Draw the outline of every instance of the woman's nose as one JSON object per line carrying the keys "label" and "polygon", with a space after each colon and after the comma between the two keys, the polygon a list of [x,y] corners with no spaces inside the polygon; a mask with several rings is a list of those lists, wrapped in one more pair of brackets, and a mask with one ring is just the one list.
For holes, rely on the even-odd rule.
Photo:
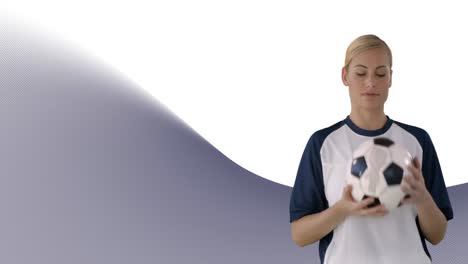
{"label": "woman's nose", "polygon": [[369,76],[366,80],[366,88],[374,88],[375,86],[375,78],[371,76]]}

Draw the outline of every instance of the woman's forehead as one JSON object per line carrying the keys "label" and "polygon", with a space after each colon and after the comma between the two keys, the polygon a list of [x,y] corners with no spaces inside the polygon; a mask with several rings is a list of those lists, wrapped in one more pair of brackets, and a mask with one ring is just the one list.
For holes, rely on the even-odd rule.
{"label": "woman's forehead", "polygon": [[350,65],[351,67],[372,68],[385,68],[390,67],[390,59],[388,53],[383,49],[370,49],[372,50],[367,50],[355,55],[352,59]]}

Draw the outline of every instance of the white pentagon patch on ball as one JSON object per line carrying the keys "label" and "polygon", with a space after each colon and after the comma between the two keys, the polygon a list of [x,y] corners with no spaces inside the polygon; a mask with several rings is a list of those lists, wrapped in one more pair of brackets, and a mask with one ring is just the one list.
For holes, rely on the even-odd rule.
{"label": "white pentagon patch on ball", "polygon": [[401,189],[403,177],[412,177],[411,173],[406,167],[412,163],[412,157],[406,149],[387,138],[383,137],[378,137],[363,143],[353,152],[353,156],[350,162],[349,171],[346,177],[347,184],[352,184],[352,195],[355,200],[359,201],[369,197],[375,197],[375,202],[368,207],[370,207],[382,204],[390,211],[395,209],[401,205],[401,199],[406,195]]}

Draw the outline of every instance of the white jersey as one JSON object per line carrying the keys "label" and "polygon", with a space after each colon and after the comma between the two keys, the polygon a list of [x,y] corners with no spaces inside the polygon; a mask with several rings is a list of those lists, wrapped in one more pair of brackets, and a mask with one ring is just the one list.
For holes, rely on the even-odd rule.
{"label": "white jersey", "polygon": [[[390,138],[397,144],[404,146],[412,156],[418,158],[421,162],[421,167],[427,188],[436,203],[448,220],[454,217],[443,177],[434,147],[428,134],[422,129],[397,122],[389,118],[383,128],[371,131],[360,129],[348,118],[313,134],[308,142],[300,163],[295,183],[292,192],[290,206],[290,223],[306,215],[320,212],[335,204],[341,198],[343,189],[346,184],[346,176],[349,172],[349,162],[355,149],[362,143],[374,137],[381,136]],[[426,263],[431,263],[431,258],[418,222],[415,205],[405,204],[383,217],[377,217],[353,216],[349,217],[331,232],[320,240],[319,249],[320,261],[325,264],[348,263],[399,263],[403,264]]]}

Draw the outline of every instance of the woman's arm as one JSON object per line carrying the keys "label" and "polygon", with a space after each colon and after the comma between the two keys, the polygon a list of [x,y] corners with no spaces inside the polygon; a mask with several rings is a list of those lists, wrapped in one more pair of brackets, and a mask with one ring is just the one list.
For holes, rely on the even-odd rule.
{"label": "woman's arm", "polygon": [[418,220],[422,231],[427,240],[432,244],[435,245],[442,241],[445,235],[447,227],[447,220],[445,216],[437,206],[431,196],[427,201],[416,206],[418,215]]}
{"label": "woman's arm", "polygon": [[318,241],[333,230],[349,216],[354,215],[382,216],[387,214],[388,212],[383,205],[370,208],[366,207],[375,200],[372,198],[368,198],[359,202],[357,202],[353,199],[351,194],[352,186],[349,185],[344,188],[342,198],[331,207],[319,213],[307,215],[291,223],[291,228],[292,240],[298,245],[302,247]]}
{"label": "woman's arm", "polygon": [[429,242],[434,245],[438,244],[444,238],[447,227],[447,219],[440,209],[438,208],[431,195],[426,188],[424,178],[421,171],[419,161],[415,159],[414,162],[415,167],[409,165],[409,169],[413,175],[413,177],[404,177],[405,183],[402,187],[402,190],[411,196],[405,199],[401,202],[406,203],[412,203],[416,206],[420,227],[424,235]]}

